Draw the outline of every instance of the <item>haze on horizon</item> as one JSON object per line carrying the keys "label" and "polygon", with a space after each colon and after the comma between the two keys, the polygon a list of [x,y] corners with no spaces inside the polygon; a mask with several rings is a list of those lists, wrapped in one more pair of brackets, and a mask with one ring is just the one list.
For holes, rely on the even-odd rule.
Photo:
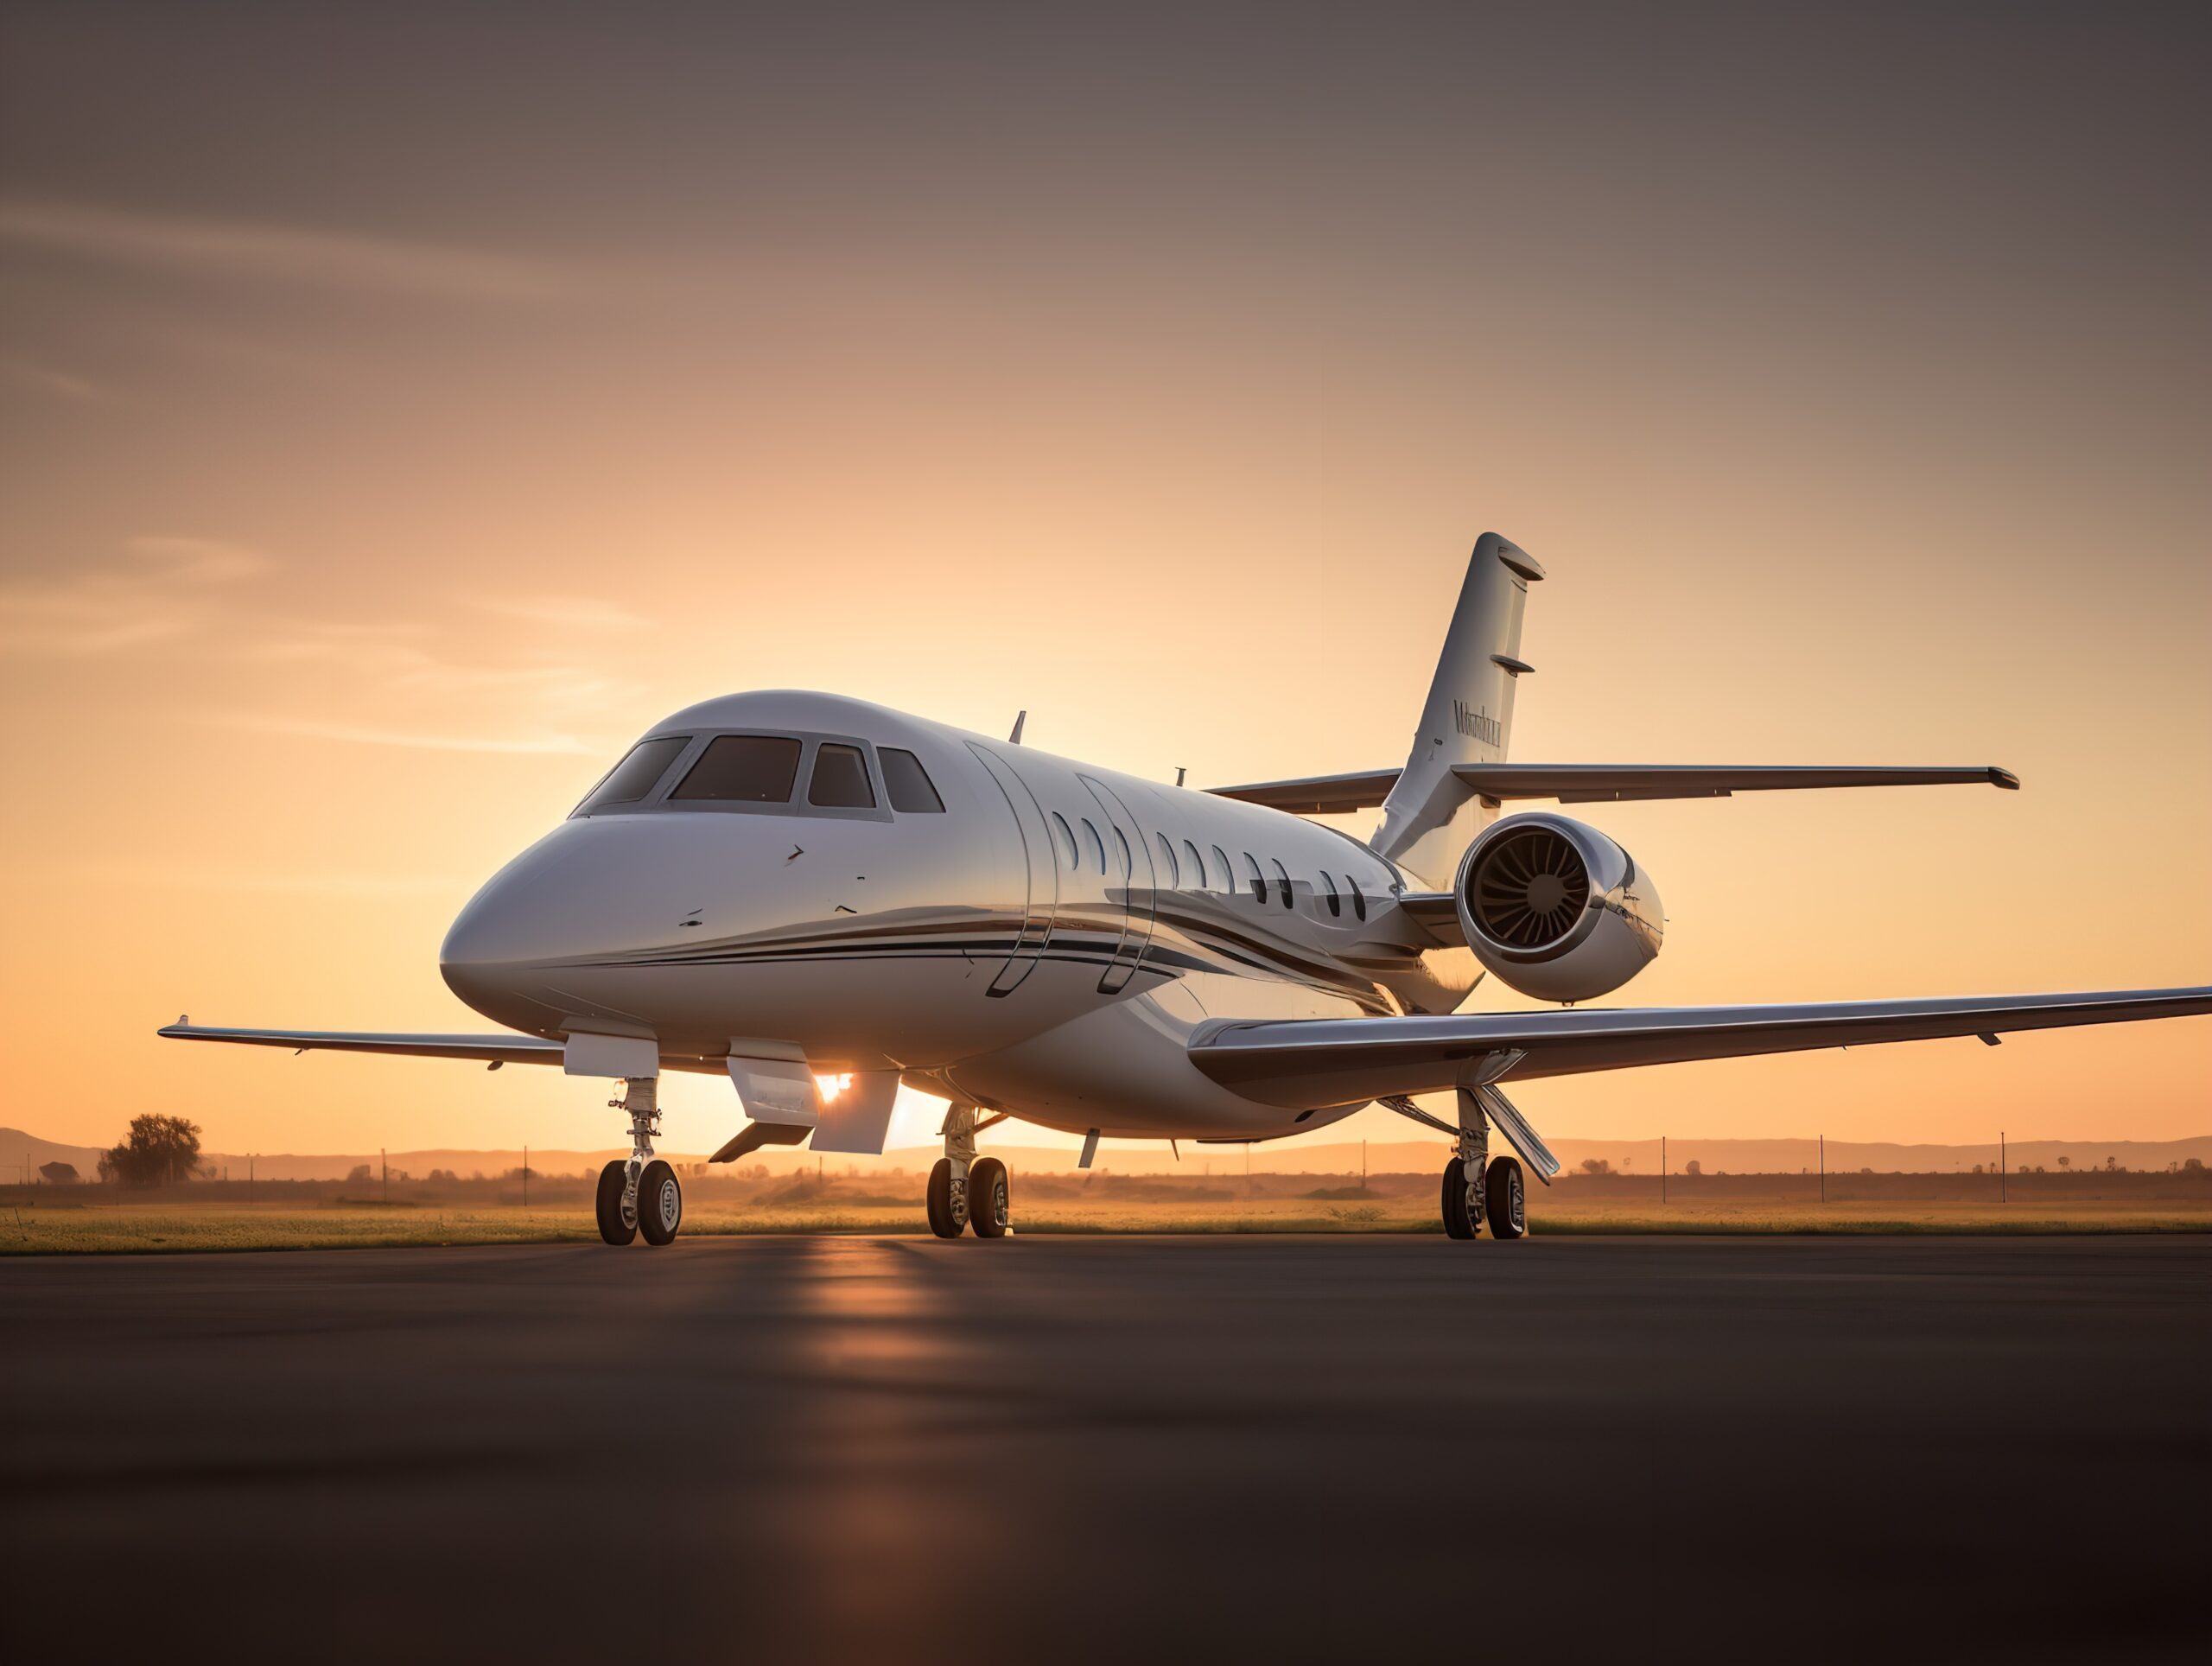
{"label": "haze on horizon", "polygon": [[[540,1071],[180,1047],[153,1038],[163,1021],[480,1029],[437,977],[437,943],[475,885],[561,817],[639,731],[691,700],[752,686],[832,688],[992,733],[1138,773],[1210,784],[1399,763],[1470,544],[1495,526],[1548,565],[1529,612],[1514,755],[1555,761],[2002,763],[2027,789],[1787,795],[1590,809],[1664,886],[1668,948],[1621,1005],[2201,983],[2212,957],[2212,603],[2206,14],[2162,7],[1493,8],[1479,16],[1259,9],[1070,15],[460,6],[423,10],[25,4],[0,16],[0,734],[8,788],[0,976],[10,1121],[51,1139],[108,1142],[137,1110],[188,1114],[222,1151],[611,1145],[604,1085]],[[1561,1139],[1800,1136],[1910,1141],[2181,1137],[2212,1128],[2212,1023],[2185,1021],[1611,1073],[1532,1085],[1525,1108]],[[726,1083],[671,1080],[669,1143],[711,1149],[741,1118]],[[1373,1111],[1313,1138],[1407,1137]],[[1486,982],[1471,1005],[1529,1005]]]}

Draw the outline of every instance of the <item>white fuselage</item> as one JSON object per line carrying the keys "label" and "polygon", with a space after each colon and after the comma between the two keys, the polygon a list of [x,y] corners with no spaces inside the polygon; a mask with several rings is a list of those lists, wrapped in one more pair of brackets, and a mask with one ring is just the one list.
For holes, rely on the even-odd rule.
{"label": "white fuselage", "polygon": [[[820,1071],[899,1068],[913,1084],[1072,1132],[1225,1139],[1262,1137],[1334,1121],[1352,1107],[1298,1114],[1255,1103],[1212,1083],[1187,1060],[1191,1031],[1212,1019],[1344,1017],[1454,1008],[1478,974],[1465,949],[1438,949],[1396,906],[1408,877],[1357,841],[1290,814],[1121,774],[835,696],[776,691],[712,700],[656,725],[646,738],[689,737],[641,799],[587,807],[504,868],[462,911],[441,953],[447,981],[477,1011],[522,1032],[550,1036],[583,1032],[652,1037],[666,1059],[718,1071],[734,1040],[797,1044]],[[788,801],[704,801],[672,797],[717,735],[787,736],[803,747]],[[865,756],[874,808],[808,802],[819,749],[842,746]],[[910,751],[925,770],[943,811],[893,809],[881,752]]]}

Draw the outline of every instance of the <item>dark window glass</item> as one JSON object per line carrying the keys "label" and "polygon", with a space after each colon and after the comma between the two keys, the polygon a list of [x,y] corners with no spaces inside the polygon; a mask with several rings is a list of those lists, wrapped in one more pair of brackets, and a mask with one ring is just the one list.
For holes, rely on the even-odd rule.
{"label": "dark window glass", "polygon": [[1120,829],[1116,826],[1114,830],[1121,864],[1122,874],[1126,882],[1134,879],[1133,856],[1128,843]]}
{"label": "dark window glass", "polygon": [[1359,920],[1363,921],[1367,919],[1367,906],[1364,896],[1355,878],[1347,875],[1346,882],[1350,891],[1355,914]]}
{"label": "dark window glass", "polygon": [[671,800],[787,803],[791,797],[802,746],[796,738],[761,735],[725,735],[715,738],[671,795]]}
{"label": "dark window glass", "polygon": [[1233,894],[1235,888],[1232,868],[1229,857],[1221,847],[1216,845],[1210,847],[1213,863],[1213,870],[1218,876],[1214,887],[1224,894]]}
{"label": "dark window glass", "polygon": [[1186,838],[1182,848],[1192,872],[1191,888],[1202,891],[1207,884],[1205,863],[1195,844]]}
{"label": "dark window glass", "polygon": [[1166,834],[1160,832],[1156,837],[1163,860],[1162,872],[1166,884],[1171,887],[1179,887],[1180,879],[1177,866],[1177,860],[1173,843]]}
{"label": "dark window glass", "polygon": [[664,772],[689,743],[690,736],[671,736],[649,740],[636,746],[588,797],[579,811],[585,812],[607,805],[638,802],[648,795],[658,784]]}
{"label": "dark window glass", "polygon": [[1325,902],[1329,913],[1333,917],[1340,917],[1342,910],[1342,901],[1333,878],[1327,870],[1321,870],[1320,876],[1325,893]]}
{"label": "dark window glass", "polygon": [[945,807],[918,758],[912,752],[901,749],[880,747],[878,753],[893,810],[904,813],[943,813]]}
{"label": "dark window glass", "polygon": [[810,786],[809,803],[817,806],[847,808],[874,808],[875,801],[861,752],[855,747],[825,743],[819,747]]}
{"label": "dark window glass", "polygon": [[1082,823],[1089,842],[1091,858],[1102,877],[1107,873],[1106,857],[1103,841],[1096,826],[1084,817]]}
{"label": "dark window glass", "polygon": [[1255,900],[1264,902],[1266,896],[1266,883],[1261,869],[1255,857],[1248,851],[1243,854],[1248,871],[1249,885]]}
{"label": "dark window glass", "polygon": [[1061,855],[1064,866],[1072,873],[1079,865],[1076,840],[1069,825],[1060,812],[1053,811],[1051,817],[1056,843]]}
{"label": "dark window glass", "polygon": [[1279,898],[1282,906],[1288,908],[1294,906],[1294,893],[1292,883],[1284,864],[1278,859],[1270,859],[1276,874]]}

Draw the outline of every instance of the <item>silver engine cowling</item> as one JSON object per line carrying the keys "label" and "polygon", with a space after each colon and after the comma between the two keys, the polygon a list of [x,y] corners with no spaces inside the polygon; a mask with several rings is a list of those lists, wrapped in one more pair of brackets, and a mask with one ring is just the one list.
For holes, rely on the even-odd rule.
{"label": "silver engine cowling", "polygon": [[1515,814],[1496,822],[1469,846],[1454,883],[1458,909],[1466,943],[1481,963],[1513,989],[1538,999],[1570,1002],[1599,996],[1621,987],[1658,955],[1663,932],[1663,912],[1656,887],[1620,845],[1594,829],[1564,816],[1541,812]]}

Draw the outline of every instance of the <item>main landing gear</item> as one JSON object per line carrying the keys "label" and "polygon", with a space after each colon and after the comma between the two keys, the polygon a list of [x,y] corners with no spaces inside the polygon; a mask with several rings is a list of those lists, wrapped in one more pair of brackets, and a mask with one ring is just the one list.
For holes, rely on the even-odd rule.
{"label": "main landing gear", "polygon": [[979,1238],[997,1238],[1010,1235],[1008,1172],[1001,1160],[976,1156],[976,1136],[979,1125],[976,1106],[957,1103],[949,1109],[944,1129],[945,1154],[932,1167],[925,1196],[931,1232],[942,1239],[957,1238],[970,1224]]}
{"label": "main landing gear", "polygon": [[1447,1164],[1442,1182],[1441,1211],[1446,1233],[1453,1239],[1474,1239],[1486,1220],[1493,1239],[1517,1239],[1527,1234],[1524,1179],[1519,1161],[1511,1156],[1488,1157],[1489,1120],[1477,1094],[1463,1085],[1459,1093],[1459,1125],[1458,1154]]}
{"label": "main landing gear", "polygon": [[660,1115],[657,1103],[657,1077],[626,1079],[624,1096],[609,1105],[629,1112],[633,1149],[628,1160],[610,1161],[601,1169],[596,1190],[596,1219],[602,1239],[609,1244],[628,1245],[642,1232],[647,1243],[658,1246],[672,1243],[679,1230],[683,1209],[680,1184],[671,1165],[653,1156],[652,1141],[659,1129]]}

